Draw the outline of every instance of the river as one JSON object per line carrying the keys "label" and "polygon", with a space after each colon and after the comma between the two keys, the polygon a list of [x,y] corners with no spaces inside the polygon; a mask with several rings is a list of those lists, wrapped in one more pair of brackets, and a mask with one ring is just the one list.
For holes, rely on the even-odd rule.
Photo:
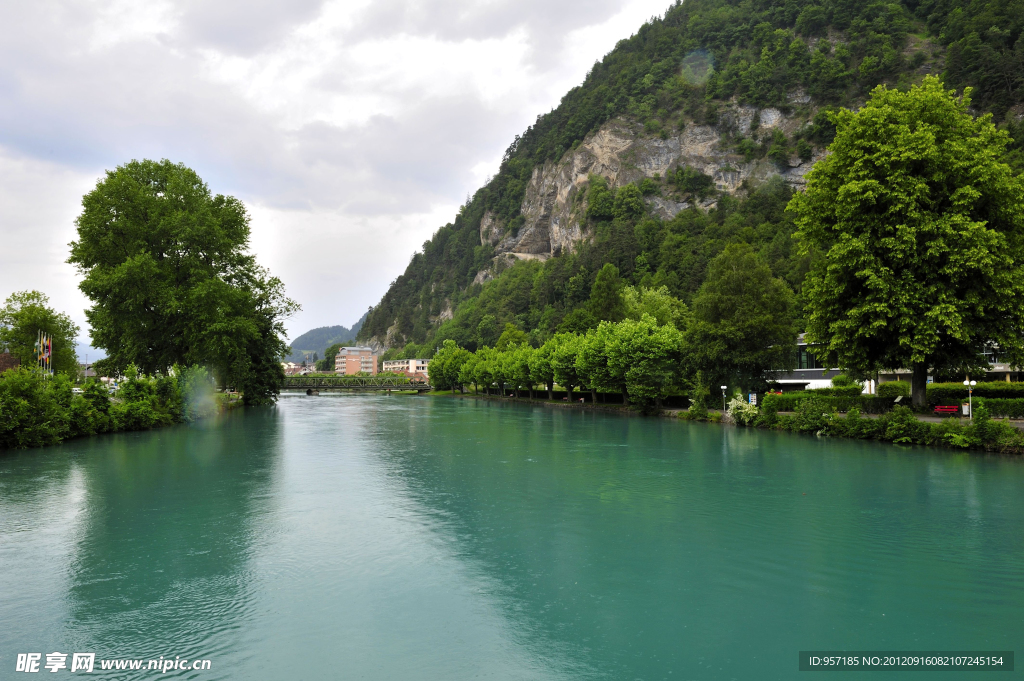
{"label": "river", "polygon": [[1024,463],[1020,460],[582,411],[430,396],[286,396],[274,407],[244,410],[196,425],[78,440],[58,447],[0,454],[0,679],[14,678],[16,653],[95,652],[98,679],[145,679],[155,672],[99,671],[102,659],[209,659],[209,671],[169,671],[161,676],[202,679],[371,679],[459,681],[466,679],[793,679],[800,650],[1011,650],[1024,639]]}

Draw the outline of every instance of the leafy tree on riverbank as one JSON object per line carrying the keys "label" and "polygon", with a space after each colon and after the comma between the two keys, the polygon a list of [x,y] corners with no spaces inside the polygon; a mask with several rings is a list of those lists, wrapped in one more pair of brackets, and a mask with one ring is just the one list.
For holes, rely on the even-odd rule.
{"label": "leafy tree on riverbank", "polygon": [[984,347],[997,342],[1002,356],[1013,364],[1024,364],[1024,181],[1000,160],[1009,139],[987,115],[976,119],[970,113],[970,89],[959,99],[936,78],[926,78],[924,83],[905,92],[878,87],[865,107],[855,113],[844,110],[834,115],[837,131],[830,154],[809,173],[807,191],[796,195],[790,205],[804,245],[827,253],[805,282],[808,339],[821,345],[820,357],[861,375],[882,368],[912,367],[912,398],[915,406],[924,407],[928,369],[947,372],[981,367]]}
{"label": "leafy tree on riverbank", "polygon": [[692,304],[693,321],[686,331],[685,361],[690,365],[696,393],[722,382],[749,390],[763,390],[773,372],[790,370],[795,367],[796,330],[793,318],[793,294],[785,282],[772,276],[771,271],[746,244],[735,244],[729,246],[710,263],[708,277]]}
{"label": "leafy tree on riverbank", "polygon": [[94,303],[87,312],[93,345],[105,349],[109,355],[101,364],[111,372],[123,372],[132,363],[148,374],[166,373],[173,364],[210,366],[222,384],[238,386],[248,404],[259,404],[275,397],[283,373],[279,363],[287,350],[283,321],[299,309],[296,303],[285,296],[282,283],[258,265],[249,251],[249,217],[242,203],[233,197],[212,194],[195,172],[179,163],[134,160],[109,172],[83,199],[83,211],[76,221],[79,239],[71,244],[70,262],[85,276],[79,287]]}
{"label": "leafy tree on riverbank", "polygon": [[8,297],[0,311],[0,350],[6,350],[21,361],[22,366],[29,367],[37,365],[35,346],[40,331],[52,336],[53,352],[51,367],[55,373],[65,373],[71,376],[77,375],[79,369],[75,344],[80,329],[67,314],[57,312],[50,307],[48,296],[38,291],[23,291],[14,293]]}

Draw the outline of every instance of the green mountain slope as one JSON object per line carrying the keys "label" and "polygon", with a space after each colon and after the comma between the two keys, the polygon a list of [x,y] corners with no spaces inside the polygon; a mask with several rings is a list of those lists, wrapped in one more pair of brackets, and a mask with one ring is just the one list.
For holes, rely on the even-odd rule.
{"label": "green mountain slope", "polygon": [[[446,337],[471,349],[492,342],[506,323],[514,323],[539,342],[559,329],[577,329],[593,323],[594,306],[588,303],[599,269],[612,262],[627,283],[665,287],[687,302],[703,281],[706,263],[731,242],[747,242],[797,293],[814,254],[799,255],[792,240],[792,224],[783,209],[809,166],[824,153],[834,131],[824,111],[833,106],[857,107],[877,84],[906,88],[930,73],[941,73],[950,88],[973,87],[975,108],[992,113],[1018,140],[1024,137],[1019,115],[1024,111],[1024,2],[798,0],[774,1],[686,0],[618,44],[553,111],[542,116],[509,146],[497,175],[428,241],[366,319],[358,337],[410,354],[428,354]],[[608,139],[625,141],[627,152],[605,157]],[[582,159],[591,162],[589,174],[565,179]],[[1020,168],[1021,150],[1018,142],[1007,159]],[[558,192],[544,194],[545,183],[558,183]],[[537,231],[538,215],[553,227]],[[670,154],[668,165],[657,159]]]}
{"label": "green mountain slope", "polygon": [[334,343],[346,343],[354,340],[359,332],[366,318],[365,315],[350,328],[341,325],[315,328],[300,335],[291,342],[292,353],[285,360],[295,362],[301,362],[307,354],[317,353],[318,359],[322,357],[325,349]]}

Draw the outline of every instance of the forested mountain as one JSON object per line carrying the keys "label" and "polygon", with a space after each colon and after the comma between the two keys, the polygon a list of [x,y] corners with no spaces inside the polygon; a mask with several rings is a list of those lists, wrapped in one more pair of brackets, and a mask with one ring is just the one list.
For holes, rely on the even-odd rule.
{"label": "forested mountain", "polygon": [[341,325],[315,328],[300,335],[291,342],[291,353],[286,359],[293,362],[301,362],[307,354],[311,355],[315,353],[321,358],[326,348],[333,344],[350,342],[354,340],[359,332],[366,318],[365,314],[350,328]]}
{"label": "forested mountain", "polygon": [[[972,87],[976,112],[989,112],[1017,140],[1024,138],[1024,36],[1024,1],[936,0],[890,2],[853,0],[691,0],[676,4],[618,44],[552,112],[543,115],[509,146],[496,176],[476,192],[451,223],[441,227],[369,315],[358,337],[391,348],[390,355],[429,355],[447,337],[470,349],[494,343],[507,322],[525,330],[536,345],[560,330],[589,329],[602,315],[594,281],[605,263],[614,264],[623,283],[661,287],[687,303],[704,280],[707,263],[731,243],[747,243],[797,294],[815,253],[798,253],[786,205],[812,164],[823,156],[835,130],[826,114],[831,107],[858,107],[877,84],[904,89],[929,74],[941,74],[949,88]],[[1022,154],[1020,141],[1013,144],[1006,160],[1020,169]]]}

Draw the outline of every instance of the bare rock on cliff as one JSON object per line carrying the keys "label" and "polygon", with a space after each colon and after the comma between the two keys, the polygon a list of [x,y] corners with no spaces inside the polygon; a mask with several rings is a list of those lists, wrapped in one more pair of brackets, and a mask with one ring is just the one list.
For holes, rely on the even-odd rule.
{"label": "bare rock on cliff", "polygon": [[[777,110],[734,105],[721,112],[718,126],[692,125],[679,133],[664,138],[645,134],[641,126],[621,118],[609,121],[558,160],[535,168],[527,187],[521,208],[523,224],[511,232],[490,213],[485,214],[480,226],[481,244],[493,245],[497,256],[511,254],[516,258],[536,256],[545,257],[571,251],[586,238],[586,202],[582,198],[591,175],[604,176],[612,188],[659,176],[663,177],[681,166],[688,166],[712,177],[718,190],[732,194],[740,192],[745,181],[763,181],[778,175],[794,186],[803,186],[805,175],[813,164],[793,160],[789,167],[781,168],[767,159],[749,161],[722,145],[722,131],[727,130],[746,135],[754,128],[765,130],[779,128],[791,134],[801,123]],[[691,205],[687,202],[666,196],[656,196],[646,199],[653,214],[668,220]],[[490,276],[481,272],[474,281],[482,283]],[[715,205],[712,199],[698,203],[704,208]]]}

